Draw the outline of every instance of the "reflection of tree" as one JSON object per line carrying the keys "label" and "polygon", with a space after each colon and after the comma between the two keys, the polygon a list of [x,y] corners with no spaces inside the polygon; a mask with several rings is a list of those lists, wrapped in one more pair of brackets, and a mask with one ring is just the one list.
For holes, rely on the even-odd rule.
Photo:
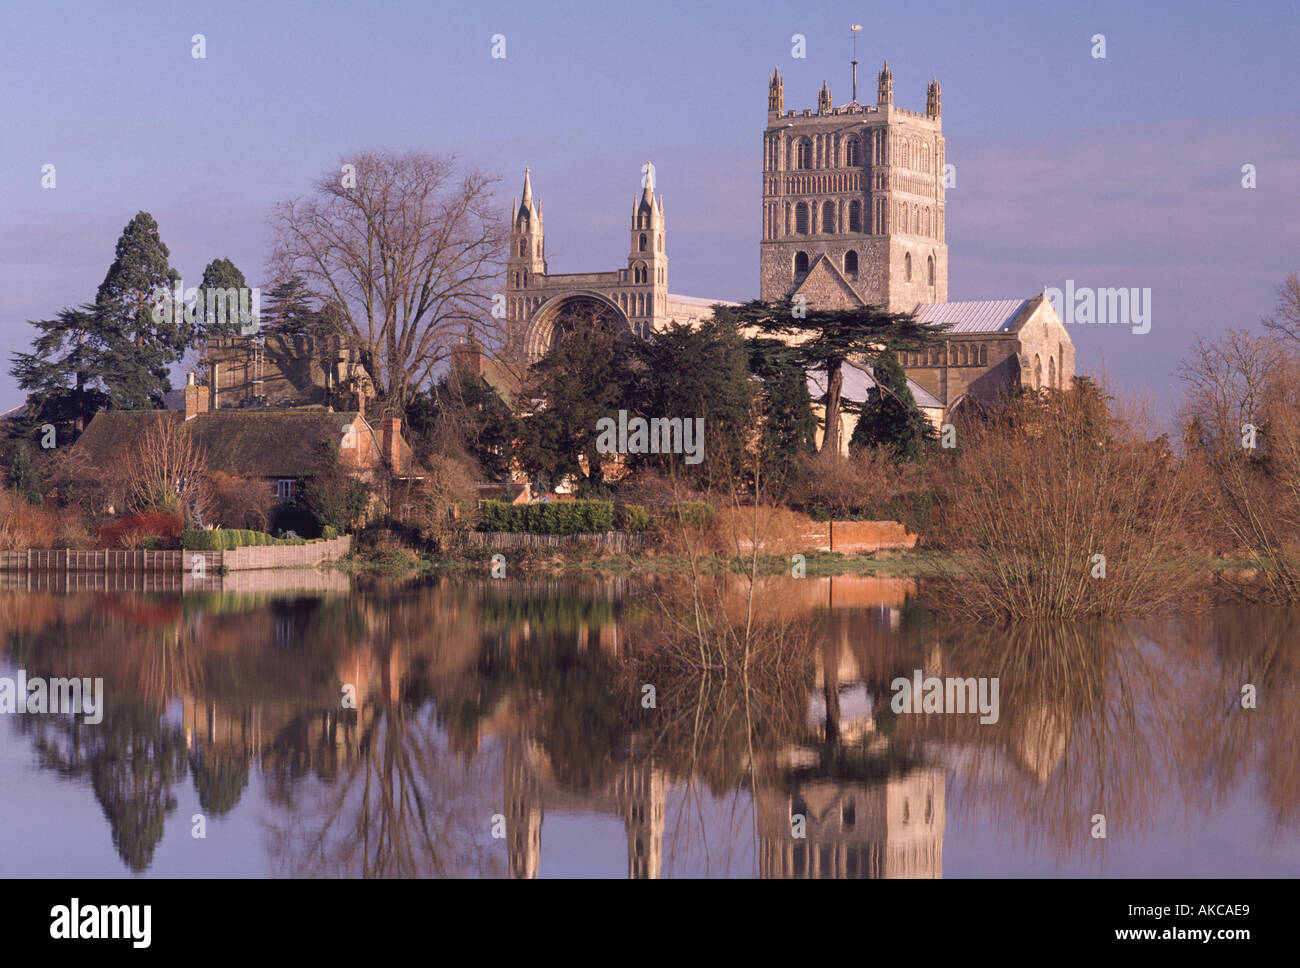
{"label": "reflection of tree", "polygon": [[[1167,740],[1182,697],[1165,664],[1157,661],[1156,626],[1076,623],[1027,623],[999,628],[949,628],[938,642],[945,676],[997,677],[1000,685],[1000,715],[997,724],[981,724],[977,715],[916,715],[899,717],[899,732],[961,745],[966,809],[982,805],[1004,829],[1023,829],[1026,845],[1042,838],[1061,859],[1106,845],[1089,837],[1092,815],[1106,816],[1109,838],[1129,837],[1148,826],[1167,792],[1162,782],[1173,752]],[[1008,759],[1019,769],[1005,770]]]}
{"label": "reflection of tree", "polygon": [[246,756],[238,754],[211,754],[201,751],[190,756],[190,764],[201,809],[212,816],[222,816],[230,812],[237,804],[249,781],[249,768]]}
{"label": "reflection of tree", "polygon": [[114,847],[134,872],[144,871],[151,865],[155,848],[162,838],[166,819],[178,803],[171,789],[186,776],[185,742],[181,731],[162,724],[149,704],[133,699],[106,702],[102,723],[91,727],[63,717],[22,717],[22,727],[34,733],[36,753],[41,766],[71,779],[89,776],[94,793],[110,823]]}
{"label": "reflection of tree", "polygon": [[[1178,720],[1178,763],[1186,795],[1209,809],[1241,789],[1242,781],[1252,773],[1259,776],[1277,828],[1300,825],[1300,608],[1231,607],[1184,619],[1178,626],[1178,638],[1189,643],[1180,662],[1169,664],[1172,670],[1196,670],[1184,687],[1184,700]],[[1243,685],[1254,686],[1256,709],[1241,708]]]}

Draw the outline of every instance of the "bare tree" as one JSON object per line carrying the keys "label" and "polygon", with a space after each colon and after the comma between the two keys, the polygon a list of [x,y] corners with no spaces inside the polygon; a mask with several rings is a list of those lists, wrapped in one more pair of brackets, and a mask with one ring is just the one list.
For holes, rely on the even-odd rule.
{"label": "bare tree", "polygon": [[492,298],[503,270],[508,234],[493,189],[498,179],[474,170],[460,171],[455,160],[421,152],[401,154],[377,150],[342,160],[347,164],[318,178],[311,197],[283,202],[275,208],[272,272],[277,280],[301,276],[306,294],[335,315],[342,338],[353,347],[374,388],[383,395],[389,412],[403,413],[410,393],[421,385],[467,333],[492,350],[504,344],[505,320],[492,316]]}
{"label": "bare tree", "polygon": [[1278,300],[1273,313],[1262,321],[1265,327],[1288,337],[1300,344],[1300,280],[1295,272],[1288,274],[1276,289]]}
{"label": "bare tree", "polygon": [[206,455],[180,422],[164,416],[155,421],[138,440],[126,460],[126,493],[129,506],[140,511],[155,509],[181,513],[187,510],[203,515],[209,511],[209,490],[206,478]]}

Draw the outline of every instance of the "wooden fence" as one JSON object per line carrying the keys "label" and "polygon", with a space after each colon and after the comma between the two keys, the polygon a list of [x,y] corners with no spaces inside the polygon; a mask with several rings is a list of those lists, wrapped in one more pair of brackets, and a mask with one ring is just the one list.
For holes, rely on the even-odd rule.
{"label": "wooden fence", "polygon": [[296,545],[251,546],[222,551],[150,550],[114,550],[36,549],[0,551],[0,572],[57,573],[151,573],[188,574],[198,577],[216,573],[259,569],[312,567],[323,562],[347,556],[351,547],[351,535],[339,538]]}

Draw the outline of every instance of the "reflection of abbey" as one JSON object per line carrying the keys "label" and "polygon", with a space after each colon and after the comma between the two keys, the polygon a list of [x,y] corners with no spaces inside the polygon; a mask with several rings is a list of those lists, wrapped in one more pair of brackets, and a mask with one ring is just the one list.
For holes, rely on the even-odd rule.
{"label": "reflection of abbey", "polygon": [[[894,312],[910,312],[923,322],[952,324],[944,342],[924,352],[906,354],[902,361],[922,409],[937,422],[968,397],[985,405],[1019,383],[1035,388],[1068,386],[1076,369],[1073,343],[1049,301],[1040,294],[1027,298],[948,302],[948,248],[946,238],[945,152],[939,82],[929,81],[924,113],[895,106],[892,73],[887,63],[879,74],[876,105],[858,104],[855,92],[849,103],[833,107],[829,85],[823,82],[815,110],[785,110],[782,76],[776,71],[769,82],[767,120],[762,147],[762,209],[759,269],[761,298],[768,301],[801,296],[811,308],[850,309],[873,303]],[[710,305],[724,301],[675,295],[668,292],[668,251],[663,199],[654,193],[653,168],[647,164],[641,197],[634,200],[626,267],[606,272],[551,274],[547,270],[541,205],[533,200],[530,175],[526,170],[522,201],[513,208],[507,284],[507,314],[516,347],[529,363],[538,360],[550,346],[566,308],[599,308],[629,332],[644,336],[675,321],[692,323],[708,315]]]}

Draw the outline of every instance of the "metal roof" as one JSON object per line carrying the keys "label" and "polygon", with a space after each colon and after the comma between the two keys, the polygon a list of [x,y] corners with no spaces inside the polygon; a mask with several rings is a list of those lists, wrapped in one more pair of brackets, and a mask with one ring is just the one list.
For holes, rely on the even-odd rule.
{"label": "metal roof", "polygon": [[670,303],[678,303],[706,307],[718,304],[730,306],[741,305],[733,301],[718,299],[711,299],[667,293],[667,298]]}
{"label": "metal roof", "polygon": [[[846,362],[843,366],[841,395],[855,403],[866,402],[868,391],[875,386],[871,367]],[[918,407],[933,409],[943,409],[943,404],[929,392],[908,377],[907,385]],[[810,370],[807,374],[807,390],[814,399],[824,395],[826,391],[824,370]]]}
{"label": "metal roof", "polygon": [[913,314],[919,323],[952,323],[949,333],[986,333],[1010,331],[1012,325],[1030,300],[1024,299],[1012,299],[919,304]]}

